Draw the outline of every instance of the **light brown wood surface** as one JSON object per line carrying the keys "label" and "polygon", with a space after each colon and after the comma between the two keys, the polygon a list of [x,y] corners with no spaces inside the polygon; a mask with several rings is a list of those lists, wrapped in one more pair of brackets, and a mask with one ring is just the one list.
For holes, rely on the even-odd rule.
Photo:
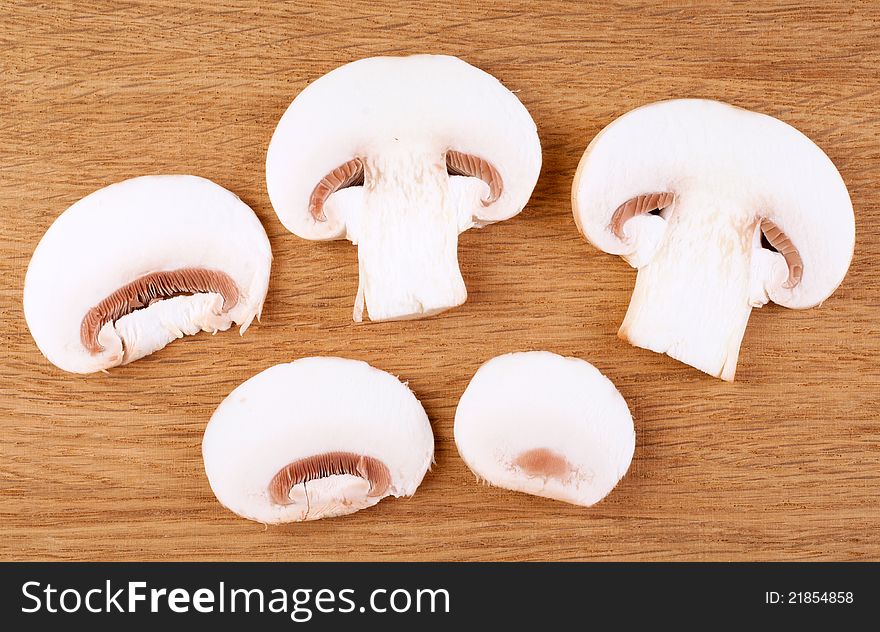
{"label": "light brown wood surface", "polygon": [[[663,560],[880,559],[880,325],[880,7],[875,3],[616,3],[601,7],[566,2],[491,3],[311,2],[296,4],[170,1],[41,3],[3,1],[0,13],[0,376],[0,559],[532,560],[633,559]],[[858,245],[845,283],[821,308],[800,312],[769,305],[751,315],[735,383],[724,383],[668,358],[623,344],[616,337],[636,275],[624,261],[593,249],[578,234],[570,212],[570,186],[579,157],[593,136],[618,115],[650,101],[687,96],[716,98],[779,117],[815,139],[841,170],[855,204]],[[461,236],[459,253],[470,298],[459,308],[423,321],[355,325],[350,318],[357,284],[356,249],[346,242],[311,243],[286,232],[271,209],[264,183],[265,150],[277,121],[294,96],[311,81],[345,62],[368,56],[419,52],[452,53],[496,76],[518,95],[537,122],[544,150],[543,173],[528,207],[515,219]],[[257,212],[269,235],[275,257],[263,321],[241,337],[232,332],[186,338],[137,363],[90,377],[65,374],[41,357],[22,319],[21,292],[30,254],[51,222],[74,201],[107,184],[135,175],[193,172],[233,190]],[[320,353],[358,358],[407,379],[433,421],[437,462],[412,500],[386,500],[374,508],[340,519],[268,528],[233,516],[216,502],[203,472],[200,445],[206,421],[231,388],[270,365]],[[590,360],[616,383],[631,407],[637,431],[636,453],[628,474],[606,501],[587,509],[479,485],[457,454],[451,433],[456,402],[479,364],[499,353],[542,348]]]}

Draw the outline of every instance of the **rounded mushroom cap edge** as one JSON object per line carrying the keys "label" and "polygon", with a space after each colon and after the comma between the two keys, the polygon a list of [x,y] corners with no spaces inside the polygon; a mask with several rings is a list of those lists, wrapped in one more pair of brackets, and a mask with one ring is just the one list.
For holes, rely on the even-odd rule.
{"label": "rounded mushroom cap edge", "polygon": [[[583,154],[572,185],[572,209],[577,228],[593,246],[611,254],[629,255],[634,243],[619,239],[610,228],[610,218],[619,205],[638,196],[669,191],[679,197],[698,189],[710,191],[729,204],[730,213],[739,213],[743,219],[766,217],[774,222],[794,243],[803,259],[804,268],[802,281],[793,288],[776,287],[770,295],[771,300],[786,307],[802,309],[818,305],[839,287],[851,262],[855,240],[855,222],[852,204],[844,181],[831,160],[815,143],[797,129],[771,116],[708,99],[678,99],[646,104],[618,117],[596,135]],[[640,229],[655,233],[648,240],[658,244],[667,223],[660,217],[648,215],[630,220],[642,222]]]}
{"label": "rounded mushroom cap edge", "polygon": [[273,524],[297,520],[298,508],[272,503],[266,487],[274,475],[288,463],[317,454],[347,452],[377,459],[387,465],[392,479],[388,494],[397,497],[413,495],[433,462],[434,438],[430,422],[421,404],[406,384],[395,377],[362,361],[329,356],[303,358],[267,368],[236,387],[217,408],[206,427],[202,445],[205,470],[212,489],[220,502],[234,513],[256,521]]}
{"label": "rounded mushroom cap edge", "polygon": [[267,189],[276,214],[287,229],[306,240],[346,239],[346,218],[335,214],[334,197],[349,194],[344,189],[329,196],[326,222],[317,221],[309,214],[309,199],[316,185],[324,176],[353,157],[367,155],[393,143],[410,143],[422,150],[436,151],[439,158],[449,149],[479,156],[493,163],[505,185],[500,197],[488,206],[474,208],[473,225],[480,226],[511,218],[525,207],[536,184],[541,166],[541,150],[535,123],[518,98],[491,75],[453,56],[424,54],[404,57],[371,57],[348,63],[318,78],[299,93],[282,116],[270,142],[266,160]]}
{"label": "rounded mushroom cap edge", "polygon": [[[267,291],[272,258],[268,236],[253,211],[232,192],[205,178],[189,175],[149,175],[128,179],[103,187],[78,200],[55,219],[40,240],[30,260],[23,289],[23,305],[26,322],[39,349],[48,360],[60,368],[74,373],[88,373],[115,366],[120,362],[109,362],[110,348],[97,355],[90,354],[81,342],[81,323],[89,310],[121,287],[146,274],[184,268],[211,268],[228,274],[238,286],[239,300],[228,316],[244,329],[260,314]],[[179,303],[187,297],[168,300]]]}
{"label": "rounded mushroom cap edge", "polygon": [[562,356],[548,351],[530,351],[504,354],[488,360],[474,374],[459,402],[455,415],[454,438],[461,457],[478,478],[500,487],[585,506],[595,504],[610,493],[629,468],[635,448],[635,429],[628,405],[613,383],[590,363],[579,358]]}

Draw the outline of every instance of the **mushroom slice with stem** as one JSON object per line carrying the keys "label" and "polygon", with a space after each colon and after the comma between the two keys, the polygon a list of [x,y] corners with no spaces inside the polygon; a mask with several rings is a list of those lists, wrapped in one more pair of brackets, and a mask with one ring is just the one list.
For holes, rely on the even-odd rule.
{"label": "mushroom slice with stem", "polygon": [[25,280],[24,309],[27,324],[41,352],[58,368],[77,373],[89,373],[128,363],[164,347],[174,339],[201,331],[214,332],[227,329],[234,323],[240,325],[242,334],[261,311],[267,290],[272,256],[266,233],[253,211],[234,194],[206,179],[187,175],[143,176],[105,187],[78,201],[59,216],[43,236],[32,257]]}
{"label": "mushroom slice with stem", "polygon": [[534,122],[518,98],[493,77],[457,58],[437,55],[368,58],[339,67],[308,86],[294,100],[277,125],[267,153],[266,173],[269,196],[280,221],[293,233],[308,240],[347,239],[358,246],[359,286],[352,318],[361,322],[365,308],[371,321],[426,317],[465,302],[467,294],[458,263],[458,235],[463,231],[510,218],[522,210],[534,189],[541,167],[541,149]]}
{"label": "mushroom slice with stem", "polygon": [[831,160],[807,136],[775,118],[710,100],[684,99],[650,104],[625,114],[603,129],[588,146],[579,164],[572,188],[573,215],[579,229],[598,249],[624,257],[638,272],[630,305],[618,335],[634,345],[665,354],[727,381],[733,381],[741,343],[751,311],[771,301],[796,310],[813,307],[828,298],[843,280],[852,258],[855,236],[854,214],[847,188]]}
{"label": "mushroom slice with stem", "polygon": [[221,504],[242,517],[268,524],[302,521],[349,514],[374,505],[387,496],[412,496],[433,460],[433,435],[427,415],[413,393],[395,377],[360,361],[331,357],[313,357],[271,367],[241,384],[218,406],[206,429],[202,446],[205,468],[211,487]]}
{"label": "mushroom slice with stem", "polygon": [[454,426],[455,441],[462,458],[479,479],[500,487],[586,506],[595,504],[609,493],[628,470],[634,452],[635,436],[632,418],[625,401],[612,383],[588,362],[543,351],[505,354],[486,362],[476,373],[463,394],[456,410]]}

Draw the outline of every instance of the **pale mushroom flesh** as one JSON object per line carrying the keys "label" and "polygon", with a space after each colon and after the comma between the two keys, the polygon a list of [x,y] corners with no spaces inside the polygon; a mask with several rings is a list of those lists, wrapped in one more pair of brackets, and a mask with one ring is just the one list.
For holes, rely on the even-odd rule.
{"label": "pale mushroom flesh", "polygon": [[435,314],[465,302],[467,293],[458,262],[458,234],[474,226],[480,227],[517,215],[528,201],[540,171],[541,151],[534,122],[518,98],[492,76],[456,58],[436,55],[368,58],[342,66],[315,81],[298,95],[279,122],[267,154],[267,185],[272,204],[284,226],[306,240],[347,239],[358,246],[359,282],[352,319],[361,322],[365,311],[373,321],[418,318]]}
{"label": "pale mushroom flesh", "polygon": [[242,517],[269,524],[305,521],[349,514],[374,505],[386,497],[412,496],[433,461],[433,434],[425,411],[407,386],[394,377],[363,362],[333,357],[313,357],[271,367],[241,384],[219,406],[208,424],[202,445],[205,468],[211,487],[221,504]]}
{"label": "pale mushroom flesh", "polygon": [[475,374],[461,398],[456,411],[454,430],[456,444],[463,459],[480,480],[499,487],[586,506],[596,504],[609,493],[628,470],[635,447],[634,425],[627,404],[613,384],[588,362],[544,351],[505,354],[486,362]]}
{"label": "pale mushroom flesh", "polygon": [[28,269],[24,291],[24,309],[27,323],[40,350],[55,365],[70,372],[89,373],[129,363],[162,348],[174,339],[204,331],[214,333],[238,324],[243,332],[261,312],[268,285],[271,252],[267,236],[252,210],[232,193],[201,177],[177,175],[139,177],[105,187],[77,202],[58,217],[37,246]]}
{"label": "pale mushroom flesh", "polygon": [[573,213],[580,231],[598,248],[626,259],[638,272],[631,301],[618,335],[632,344],[670,356],[726,381],[734,379],[742,339],[752,309],[770,301],[796,309],[810,308],[824,301],[841,284],[852,257],[855,231],[852,205],[843,179],[829,158],[808,137],[777,119],[714,101],[683,99],[650,104],[621,116],[598,134],[582,156],[572,188]]}

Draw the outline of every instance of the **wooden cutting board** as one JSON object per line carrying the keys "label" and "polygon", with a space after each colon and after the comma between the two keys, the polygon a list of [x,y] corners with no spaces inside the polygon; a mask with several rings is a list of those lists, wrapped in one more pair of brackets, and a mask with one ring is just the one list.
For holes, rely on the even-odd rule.
{"label": "wooden cutting board", "polygon": [[[379,2],[273,4],[158,0],[150,3],[6,2],[0,32],[0,314],[0,558],[5,559],[523,560],[528,559],[878,559],[880,555],[880,325],[880,184],[880,7],[875,3],[755,3],[615,3],[599,9],[580,3],[431,3],[419,9]],[[827,152],[843,174],[856,208],[857,244],[851,269],[841,288],[819,309],[798,312],[770,305],[754,312],[746,334],[736,383],[726,383],[616,339],[636,274],[624,261],[593,249],[578,235],[570,211],[570,186],[577,163],[589,140],[616,116],[647,102],[685,96],[716,98],[776,116],[802,130]],[[264,157],[275,124],[293,97],[314,79],[345,62],[368,56],[419,52],[452,53],[493,74],[517,94],[537,122],[544,149],[543,173],[530,203],[518,218],[461,236],[459,258],[470,296],[465,306],[423,321],[355,325],[350,318],[357,284],[356,249],[346,242],[307,243],[284,230],[271,208],[264,185]],[[22,319],[21,292],[29,257],[45,229],[72,202],[114,181],[150,173],[194,173],[230,188],[255,210],[269,234],[275,258],[263,322],[240,337],[234,333],[192,336],[132,365],[89,377],[64,374],[41,357]],[[373,509],[340,519],[269,528],[234,517],[215,501],[203,472],[200,447],[204,426],[218,403],[239,383],[270,365],[320,353],[363,359],[408,381],[427,409],[436,435],[436,463],[413,499],[385,501]],[[451,432],[456,402],[479,364],[502,352],[543,348],[589,360],[616,382],[634,414],[638,442],[630,472],[606,501],[588,509],[481,486],[457,455]]]}

